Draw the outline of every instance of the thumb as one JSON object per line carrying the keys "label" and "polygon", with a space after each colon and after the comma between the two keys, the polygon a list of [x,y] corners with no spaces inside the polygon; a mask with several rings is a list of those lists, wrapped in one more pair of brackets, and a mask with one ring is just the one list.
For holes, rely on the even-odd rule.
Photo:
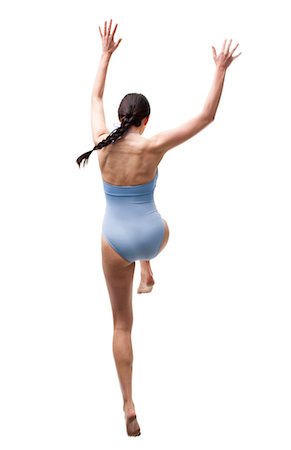
{"label": "thumb", "polygon": [[115,48],[116,50],[122,40],[121,38],[120,38],[115,45]]}
{"label": "thumb", "polygon": [[215,59],[217,55],[216,52],[216,48],[215,50],[214,46],[210,46],[212,47],[213,56]]}

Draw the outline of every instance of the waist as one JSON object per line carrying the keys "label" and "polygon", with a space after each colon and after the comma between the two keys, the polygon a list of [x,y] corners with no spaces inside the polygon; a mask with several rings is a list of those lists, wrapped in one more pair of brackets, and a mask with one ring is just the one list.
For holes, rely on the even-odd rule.
{"label": "waist", "polygon": [[132,192],[126,192],[126,194],[121,195],[112,195],[111,193],[105,192],[105,194],[106,204],[115,205],[126,205],[131,206],[129,205],[147,204],[154,203],[154,196],[152,192],[151,193],[147,193],[141,194],[142,193],[135,194]]}
{"label": "waist", "polygon": [[152,195],[148,194],[148,195],[129,196],[117,197],[106,195],[106,214],[109,214],[121,219],[123,218],[136,217],[140,217],[157,212],[157,209]]}

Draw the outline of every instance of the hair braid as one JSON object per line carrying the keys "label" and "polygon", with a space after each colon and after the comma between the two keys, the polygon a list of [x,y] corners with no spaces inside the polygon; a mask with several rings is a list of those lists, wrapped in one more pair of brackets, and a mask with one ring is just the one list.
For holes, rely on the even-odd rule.
{"label": "hair braid", "polygon": [[132,116],[133,117],[124,117],[121,122],[121,125],[110,133],[106,138],[101,141],[96,145],[94,147],[92,150],[85,153],[78,157],[76,161],[79,166],[80,167],[82,160],[83,162],[83,167],[88,161],[89,157],[94,150],[97,150],[114,143],[116,140],[120,139],[129,128],[131,125],[136,123],[136,119]]}
{"label": "hair braid", "polygon": [[92,152],[113,143],[121,138],[128,130],[130,126],[140,127],[142,120],[150,115],[150,107],[149,103],[147,99],[143,94],[133,93],[128,93],[122,100],[119,106],[118,111],[118,117],[120,121],[120,126],[114,130],[104,139],[97,144],[92,150],[85,153],[78,157],[76,161],[79,166],[79,168],[82,161],[84,166],[88,161],[88,159]]}

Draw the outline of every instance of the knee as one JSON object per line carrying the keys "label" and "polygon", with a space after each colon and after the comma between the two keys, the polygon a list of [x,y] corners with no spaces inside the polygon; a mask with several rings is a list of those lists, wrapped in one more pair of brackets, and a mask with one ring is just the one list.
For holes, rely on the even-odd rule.
{"label": "knee", "polygon": [[164,249],[168,242],[169,238],[169,228],[167,223],[164,218],[163,221],[164,219],[164,235],[163,240],[158,253],[159,253]]}
{"label": "knee", "polygon": [[168,241],[170,233],[169,227],[166,221],[164,219],[165,225],[165,238],[166,242]]}
{"label": "knee", "polygon": [[125,320],[121,320],[119,319],[114,321],[114,331],[121,331],[131,333],[132,329],[133,320],[131,319]]}

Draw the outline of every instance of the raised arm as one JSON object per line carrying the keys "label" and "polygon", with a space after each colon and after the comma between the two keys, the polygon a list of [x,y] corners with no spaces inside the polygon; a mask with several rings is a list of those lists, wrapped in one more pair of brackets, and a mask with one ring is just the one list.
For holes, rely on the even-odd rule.
{"label": "raised arm", "polygon": [[219,55],[217,55],[215,48],[212,46],[213,56],[216,66],[213,82],[203,108],[200,114],[179,126],[173,129],[159,133],[154,136],[150,139],[150,146],[153,151],[164,153],[189,139],[202,130],[214,120],[222,92],[226,71],[233,60],[238,57],[241,53],[235,56],[233,54],[239,44],[237,44],[231,51],[230,48],[232,41],[231,39],[228,44],[226,39],[223,44],[222,49]]}
{"label": "raised arm", "polygon": [[111,19],[107,28],[107,22],[105,22],[103,32],[103,34],[99,26],[99,30],[102,42],[102,53],[94,83],[92,91],[91,102],[91,123],[93,140],[95,145],[106,136],[109,132],[106,126],[105,116],[103,102],[103,96],[107,72],[109,62],[113,52],[116,50],[121,41],[121,39],[114,43],[114,37],[118,24],[116,24],[112,32],[112,21]]}

